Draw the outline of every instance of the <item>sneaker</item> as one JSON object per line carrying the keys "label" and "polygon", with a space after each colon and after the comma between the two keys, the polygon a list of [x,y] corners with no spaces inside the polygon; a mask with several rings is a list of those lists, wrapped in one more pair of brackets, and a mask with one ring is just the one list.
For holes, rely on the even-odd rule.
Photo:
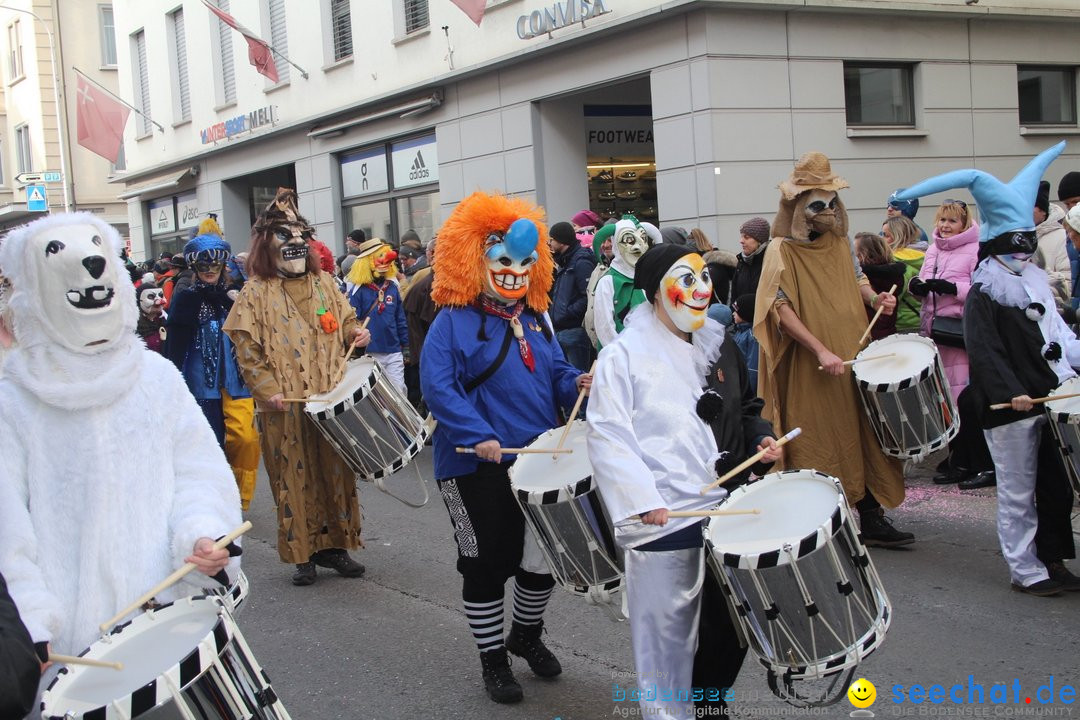
{"label": "sneaker", "polygon": [[598,197],[602,200],[612,200],[616,198],[616,193],[612,191],[605,191],[599,193]]}
{"label": "sneaker", "polygon": [[522,688],[515,678],[511,670],[506,648],[502,647],[497,649],[484,652],[480,654],[485,689],[490,698],[497,703],[504,704],[520,702],[523,698]]}
{"label": "sneaker", "polygon": [[958,483],[958,488],[962,490],[968,490],[996,486],[996,474],[994,470],[980,472],[966,479],[962,480]]}
{"label": "sneaker", "polygon": [[864,545],[871,547],[884,547],[888,548],[904,546],[913,543],[915,539],[913,534],[899,531],[893,526],[892,522],[884,513],[883,507],[860,513],[860,531]]}
{"label": "sneaker", "polygon": [[632,200],[637,199],[639,195],[638,191],[632,190],[625,191],[617,192],[617,198],[625,200]]}
{"label": "sneaker", "polygon": [[636,171],[629,170],[622,173],[618,176],[618,179],[625,182],[636,181],[638,177],[638,175]]}
{"label": "sneaker", "polygon": [[936,475],[932,478],[933,483],[941,485],[958,483],[969,478],[970,472],[965,468],[958,467],[956,468],[950,468],[944,472]]}
{"label": "sneaker", "polygon": [[536,625],[523,625],[515,621],[506,642],[506,649],[511,653],[525,659],[528,663],[533,673],[542,678],[551,678],[560,674],[562,670],[559,662],[541,640],[541,634],[543,630],[543,622]]}
{"label": "sneaker", "polygon": [[1062,591],[1063,587],[1061,582],[1049,578],[1026,586],[1013,582],[1011,588],[1015,591],[1039,597],[1045,597],[1057,595]]}
{"label": "sneaker", "polygon": [[296,571],[292,577],[292,583],[297,586],[308,586],[314,584],[317,578],[317,572],[314,562],[310,562],[301,563],[296,565]]}
{"label": "sneaker", "polygon": [[604,183],[609,183],[614,180],[614,176],[612,170],[604,170],[593,177],[593,182]]}
{"label": "sneaker", "polygon": [[1061,583],[1061,589],[1065,591],[1080,591],[1080,578],[1070,572],[1063,561],[1045,563],[1051,580]]}
{"label": "sneaker", "polygon": [[317,551],[312,557],[314,564],[337,571],[341,575],[345,577],[358,578],[364,574],[366,570],[365,566],[352,559],[344,549],[336,548]]}

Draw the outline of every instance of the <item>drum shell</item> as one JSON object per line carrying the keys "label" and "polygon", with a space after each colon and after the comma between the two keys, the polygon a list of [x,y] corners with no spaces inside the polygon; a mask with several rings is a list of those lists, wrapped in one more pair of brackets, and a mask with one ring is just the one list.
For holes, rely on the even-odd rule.
{"label": "drum shell", "polygon": [[[1052,432],[1069,481],[1075,493],[1080,497],[1080,404],[1077,399],[1051,400],[1044,405],[1049,421],[1049,425]],[[1050,396],[1076,393],[1080,392],[1080,378],[1070,378],[1052,392]]]}

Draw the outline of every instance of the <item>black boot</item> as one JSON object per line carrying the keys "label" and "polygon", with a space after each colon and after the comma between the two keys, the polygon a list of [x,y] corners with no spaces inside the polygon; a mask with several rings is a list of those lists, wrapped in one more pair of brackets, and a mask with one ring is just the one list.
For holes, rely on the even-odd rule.
{"label": "black boot", "polygon": [[869,547],[898,547],[913,543],[915,539],[913,534],[899,531],[892,524],[891,520],[885,516],[883,508],[879,507],[873,509],[861,510],[859,514],[860,518],[860,534],[865,545]]}
{"label": "black boot", "polygon": [[482,652],[480,656],[482,666],[485,689],[490,698],[497,703],[503,704],[520,702],[523,698],[522,688],[515,679],[511,670],[506,648],[502,647],[497,649]]}
{"label": "black boot", "polygon": [[314,562],[308,562],[296,564],[296,571],[292,577],[292,584],[299,586],[306,586],[314,584],[317,578],[317,572]]}
{"label": "black boot", "polygon": [[546,647],[540,638],[543,628],[543,621],[535,625],[523,625],[517,622],[513,622],[511,630],[506,642],[506,650],[526,660],[534,674],[543,678],[551,678],[561,674],[561,665],[557,659]]}
{"label": "black boot", "polygon": [[366,571],[365,566],[352,559],[344,549],[334,548],[317,551],[312,555],[312,559],[316,565],[334,570],[344,577],[357,578],[361,577]]}

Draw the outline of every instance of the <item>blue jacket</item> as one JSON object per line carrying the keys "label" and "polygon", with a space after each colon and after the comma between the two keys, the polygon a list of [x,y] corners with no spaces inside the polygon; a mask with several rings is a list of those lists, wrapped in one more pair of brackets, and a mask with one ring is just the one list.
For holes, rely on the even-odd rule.
{"label": "blue jacket", "polygon": [[749,372],[749,381],[750,389],[757,395],[758,379],[759,344],[752,331],[751,323],[735,323],[734,328],[734,341],[745,361]]}
{"label": "blue jacket", "polygon": [[463,390],[468,381],[481,375],[494,363],[503,344],[508,321],[471,307],[448,307],[440,311],[426,336],[420,361],[422,393],[428,406],[438,423],[433,438],[435,478],[446,479],[474,473],[479,461],[474,454],[456,454],[455,447],[472,447],[484,441],[496,439],[505,447],[524,447],[542,433],[558,426],[557,406],[572,407],[577,395],[575,380],[582,372],[567,363],[556,340],[545,336],[539,323],[546,321],[527,311],[521,316],[524,333],[535,361],[535,372],[530,372],[523,362],[517,342],[512,339],[504,360],[495,373],[468,394]]}
{"label": "blue jacket", "polygon": [[367,328],[371,334],[371,341],[365,350],[372,353],[393,353],[400,352],[408,346],[408,335],[407,324],[399,288],[396,282],[389,281],[384,292],[385,305],[381,313],[375,304],[379,293],[369,285],[359,286],[350,298],[350,302],[356,310],[358,319],[362,323],[366,316],[371,318]]}
{"label": "blue jacket", "polygon": [[557,267],[555,271],[552,292],[552,300],[549,313],[555,331],[581,327],[588,304],[587,290],[589,279],[597,263],[596,256],[580,244],[576,244],[566,252],[555,257]]}
{"label": "blue jacket", "polygon": [[[200,284],[176,292],[172,300],[167,320],[164,353],[180,370],[193,396],[198,400],[220,400],[222,388],[233,398],[247,398],[251,396],[241,377],[231,340],[221,329],[232,306],[223,288],[215,291]],[[204,300],[211,309],[210,317],[200,320],[199,312]],[[208,370],[207,363],[218,366]]]}

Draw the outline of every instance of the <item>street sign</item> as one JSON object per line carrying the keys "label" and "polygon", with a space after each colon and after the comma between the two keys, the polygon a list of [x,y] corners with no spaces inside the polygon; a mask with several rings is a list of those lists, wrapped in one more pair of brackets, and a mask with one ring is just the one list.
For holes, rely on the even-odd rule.
{"label": "street sign", "polygon": [[42,173],[32,172],[24,172],[16,175],[14,179],[18,183],[24,185],[32,183],[39,183],[43,181],[44,177]]}
{"label": "street sign", "polygon": [[44,185],[28,185],[26,188],[27,206],[27,210],[31,212],[48,212],[48,205],[46,193],[46,189]]}
{"label": "street sign", "polygon": [[43,174],[43,181],[46,183],[58,183],[62,182],[62,176],[60,172],[54,171],[45,171]]}

